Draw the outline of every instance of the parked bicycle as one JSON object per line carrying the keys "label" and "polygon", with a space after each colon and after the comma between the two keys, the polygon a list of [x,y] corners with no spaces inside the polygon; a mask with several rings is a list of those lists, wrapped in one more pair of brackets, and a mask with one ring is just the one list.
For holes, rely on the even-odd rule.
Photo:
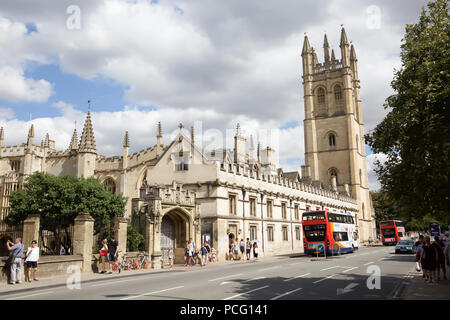
{"label": "parked bicycle", "polygon": [[[113,263],[112,266],[112,270],[114,271],[118,271],[119,269],[119,268],[123,270],[131,270],[132,268],[132,263],[131,259],[127,259],[127,257],[125,253],[122,257],[122,261],[119,263],[118,261]],[[119,253],[120,255],[120,250]]]}

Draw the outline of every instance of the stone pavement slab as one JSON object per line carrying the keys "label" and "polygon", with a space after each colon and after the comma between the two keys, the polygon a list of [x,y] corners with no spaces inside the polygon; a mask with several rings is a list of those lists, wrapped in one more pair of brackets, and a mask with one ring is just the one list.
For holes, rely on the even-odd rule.
{"label": "stone pavement slab", "polygon": [[[441,280],[436,283],[431,283],[425,282],[425,280],[422,276],[422,272],[412,271],[411,274],[412,274],[401,297],[402,300],[450,300],[450,280],[442,280],[442,272],[441,275]],[[450,279],[450,267],[447,267],[447,278]]]}

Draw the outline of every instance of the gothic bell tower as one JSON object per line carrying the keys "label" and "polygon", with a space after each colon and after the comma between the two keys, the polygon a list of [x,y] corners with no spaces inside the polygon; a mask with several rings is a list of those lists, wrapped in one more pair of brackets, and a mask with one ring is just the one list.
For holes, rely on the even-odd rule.
{"label": "gothic bell tower", "polygon": [[353,43],[350,47],[343,27],[340,41],[341,59],[336,59],[334,50],[331,51],[326,34],[323,41],[324,62],[319,64],[316,52],[310,45],[307,36],[305,36],[302,52],[304,99],[305,116],[304,123],[305,151],[305,165],[302,172],[312,180],[319,181],[325,186],[329,186],[337,192],[348,193],[358,202],[359,213],[357,217],[359,240],[366,241],[370,235],[374,238],[374,226],[371,202],[369,192],[363,126],[361,110],[360,89],[357,67],[357,60]]}

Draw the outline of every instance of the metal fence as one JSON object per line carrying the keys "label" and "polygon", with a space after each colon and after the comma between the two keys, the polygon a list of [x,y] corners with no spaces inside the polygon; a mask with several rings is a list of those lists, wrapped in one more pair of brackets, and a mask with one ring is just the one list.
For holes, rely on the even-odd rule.
{"label": "metal fence", "polygon": [[69,255],[73,254],[74,225],[70,225],[65,228],[56,228],[56,230],[52,231],[41,228],[39,232],[39,245],[41,255]]}
{"label": "metal fence", "polygon": [[8,256],[10,253],[7,248],[7,240],[14,242],[14,240],[18,237],[22,238],[23,232],[23,225],[21,222],[20,224],[11,226],[6,224],[4,221],[0,221],[0,256]]}

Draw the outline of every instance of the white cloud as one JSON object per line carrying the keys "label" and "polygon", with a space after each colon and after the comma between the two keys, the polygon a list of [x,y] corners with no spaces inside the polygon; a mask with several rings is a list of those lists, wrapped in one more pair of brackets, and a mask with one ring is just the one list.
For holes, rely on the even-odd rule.
{"label": "white cloud", "polygon": [[376,165],[376,161],[380,161],[380,163],[384,163],[387,159],[387,155],[380,153],[376,154],[373,154],[367,155],[367,168],[369,180],[369,189],[372,190],[376,190],[380,189],[381,186],[379,182],[375,171]]}
{"label": "white cloud", "polygon": [[10,108],[4,108],[0,107],[0,119],[4,119],[6,120],[14,118],[15,115],[13,110]]}

